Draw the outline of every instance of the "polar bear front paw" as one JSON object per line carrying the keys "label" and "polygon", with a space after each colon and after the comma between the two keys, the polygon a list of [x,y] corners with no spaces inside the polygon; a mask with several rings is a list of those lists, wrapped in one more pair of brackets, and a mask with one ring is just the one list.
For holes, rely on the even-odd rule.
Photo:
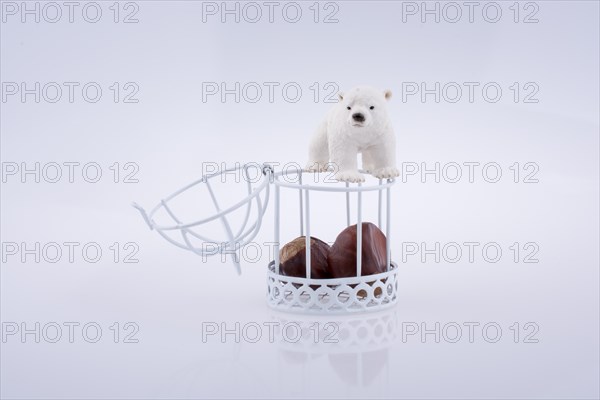
{"label": "polar bear front paw", "polygon": [[365,180],[364,176],[357,171],[353,171],[349,170],[351,171],[342,171],[338,172],[335,176],[335,179],[339,181],[356,183],[360,182],[364,182]]}
{"label": "polar bear front paw", "polygon": [[399,176],[400,174],[398,169],[394,167],[385,167],[377,170],[373,171],[372,175],[379,179],[394,178]]}
{"label": "polar bear front paw", "polygon": [[324,172],[328,170],[329,168],[328,162],[320,162],[314,161],[316,162],[310,162],[305,166],[304,170],[308,172]]}

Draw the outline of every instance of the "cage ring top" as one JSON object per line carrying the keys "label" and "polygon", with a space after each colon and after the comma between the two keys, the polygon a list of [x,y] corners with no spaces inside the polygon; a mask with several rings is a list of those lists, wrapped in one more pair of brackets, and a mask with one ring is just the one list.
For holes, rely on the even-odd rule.
{"label": "cage ring top", "polygon": [[[276,186],[297,189],[317,191],[336,192],[355,192],[376,191],[388,188],[394,185],[396,179],[390,178],[386,179],[384,184],[380,178],[378,184],[366,185],[359,183],[355,183],[356,186],[351,186],[346,181],[345,186],[320,186],[303,183],[302,174],[315,174],[315,172],[308,171],[298,168],[290,168],[273,174],[274,178],[274,183]],[[334,184],[344,184],[343,182],[339,182],[334,180],[328,181],[333,175],[333,171],[330,170],[320,173],[324,175],[330,174],[329,178],[325,177],[324,182]],[[285,181],[280,178],[297,173],[298,178],[297,181]],[[368,174],[367,171],[360,169],[359,172],[364,174]]]}

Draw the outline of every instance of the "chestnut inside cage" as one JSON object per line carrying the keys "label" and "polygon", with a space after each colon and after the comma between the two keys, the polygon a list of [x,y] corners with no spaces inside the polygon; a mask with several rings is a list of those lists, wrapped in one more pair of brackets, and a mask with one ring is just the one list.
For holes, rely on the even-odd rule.
{"label": "chestnut inside cage", "polygon": [[[133,206],[139,210],[148,226],[174,245],[203,256],[227,253],[246,245],[255,238],[261,227],[263,217],[269,203],[270,185],[274,185],[274,259],[267,264],[267,303],[274,309],[289,312],[328,314],[339,314],[380,310],[396,303],[398,288],[398,267],[391,259],[390,234],[391,188],[395,183],[395,179],[378,179],[365,175],[371,183],[346,183],[333,181],[318,185],[307,182],[302,175],[315,173],[296,168],[290,168],[277,172],[269,165],[246,164],[206,175],[166,197],[148,213],[134,202]],[[311,195],[316,192],[345,193],[346,226],[351,227],[351,202],[356,204],[356,248],[355,265],[350,266],[355,273],[350,276],[337,278],[317,279],[311,276]],[[281,208],[281,195],[283,191],[298,191],[297,199],[300,237],[304,237],[305,267],[303,276],[292,276],[282,273],[280,258]],[[385,235],[385,266],[380,272],[367,274],[363,269],[363,196],[364,192],[377,192],[378,199],[377,212],[377,226]],[[224,174],[239,171],[247,177],[251,168],[262,170],[262,179],[254,184],[248,178],[245,198],[222,211],[210,181]],[[172,202],[193,188],[201,185],[206,187],[216,213],[206,218],[185,222],[173,208]],[[226,233],[226,240],[215,241],[198,232],[198,228],[213,221],[220,221]],[[244,206],[243,223],[234,231],[228,218],[234,211],[241,211]],[[234,257],[234,264],[239,274],[241,271],[239,257]],[[167,222],[157,222],[156,217],[160,212]],[[250,216],[254,212],[255,220],[250,223]],[[336,269],[340,265],[329,266]]]}

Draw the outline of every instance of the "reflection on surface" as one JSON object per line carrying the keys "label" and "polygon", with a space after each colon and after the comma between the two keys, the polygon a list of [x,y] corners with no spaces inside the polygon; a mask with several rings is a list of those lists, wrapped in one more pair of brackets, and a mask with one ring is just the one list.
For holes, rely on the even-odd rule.
{"label": "reflection on surface", "polygon": [[[293,390],[289,395],[325,395],[325,390],[336,388],[337,394],[349,397],[382,395],[386,393],[389,382],[389,356],[390,348],[398,334],[398,323],[395,310],[391,309],[373,314],[365,314],[337,316],[314,316],[277,314],[272,316],[281,328],[292,325],[301,326],[302,335],[299,340],[289,340],[289,335],[283,334],[274,336],[280,340],[276,341],[278,357],[277,379],[281,386],[280,390]],[[338,392],[342,387],[346,392]]]}
{"label": "reflection on surface", "polygon": [[[191,337],[197,344],[192,350],[181,347],[182,358],[196,360],[176,366],[159,396],[180,397],[243,397],[244,393],[255,398],[316,397],[370,398],[391,396],[394,392],[389,387],[391,348],[400,336],[398,319],[395,310],[391,308],[380,312],[349,315],[318,316],[289,314],[272,311],[264,315],[262,320],[229,320],[225,322],[228,332],[225,336],[214,334],[204,343],[199,332],[190,332]],[[262,329],[261,339],[253,342],[257,325]],[[239,324],[238,335],[234,333],[236,324]],[[267,326],[273,327],[270,335]]]}

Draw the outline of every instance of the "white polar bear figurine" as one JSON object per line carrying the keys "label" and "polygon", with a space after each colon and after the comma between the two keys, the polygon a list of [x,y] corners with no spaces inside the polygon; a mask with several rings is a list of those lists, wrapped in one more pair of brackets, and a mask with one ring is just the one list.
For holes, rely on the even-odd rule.
{"label": "white polar bear figurine", "polygon": [[358,171],[357,158],[358,153],[362,153],[362,166],[365,171],[378,178],[391,178],[399,176],[399,172],[396,166],[396,152],[395,137],[387,111],[387,102],[392,96],[391,90],[380,91],[371,87],[361,86],[353,89],[346,93],[338,93],[339,101],[328,113],[326,117],[320,124],[310,143],[309,154],[309,161],[305,170],[319,172],[327,170],[331,164],[336,172],[335,177],[338,181],[353,182],[364,182],[364,176]]}

